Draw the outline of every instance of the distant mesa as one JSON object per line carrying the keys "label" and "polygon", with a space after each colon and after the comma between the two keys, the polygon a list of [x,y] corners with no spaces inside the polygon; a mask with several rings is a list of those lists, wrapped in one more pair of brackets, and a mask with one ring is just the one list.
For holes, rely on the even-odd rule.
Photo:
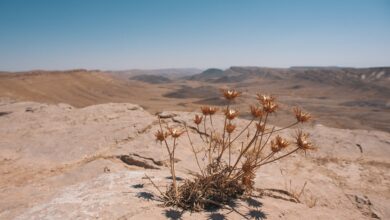
{"label": "distant mesa", "polygon": [[271,79],[282,79],[280,74],[286,71],[282,69],[273,68],[253,67],[231,67],[225,70],[213,68],[207,70],[199,74],[189,77],[189,80],[204,81],[216,83],[233,83],[245,81],[251,79],[254,77],[261,77]]}
{"label": "distant mesa", "polygon": [[168,69],[131,69],[127,70],[113,71],[109,70],[104,72],[114,75],[112,76],[114,76],[122,78],[122,79],[135,76],[144,75],[150,75],[163,76],[168,78],[172,80],[173,79],[179,79],[191,76],[192,75],[201,73],[202,71],[201,69],[191,68],[170,68]]}
{"label": "distant mesa", "polygon": [[160,75],[138,75],[128,78],[131,80],[135,80],[144,82],[154,84],[170,83],[172,81],[168,78]]}
{"label": "distant mesa", "polygon": [[219,69],[215,68],[210,68],[206,70],[199,74],[194,75],[188,78],[191,80],[197,80],[201,81],[213,79],[216,79],[224,76],[225,73],[224,70]]}
{"label": "distant mesa", "polygon": [[222,76],[224,73],[224,71],[220,69],[214,68],[210,68],[206,70],[201,73],[201,75],[206,75],[211,77],[215,77]]}
{"label": "distant mesa", "polygon": [[372,91],[376,93],[390,94],[390,88],[388,85],[390,81],[390,67],[355,68],[347,67],[327,66],[329,67],[301,66],[286,68],[251,67],[241,67],[235,66],[224,70],[213,68],[208,69],[201,73],[186,78],[189,80],[214,83],[226,83],[253,82],[258,79],[265,80],[285,80],[296,83],[300,83],[304,82],[327,86],[346,86],[350,88],[359,90]]}

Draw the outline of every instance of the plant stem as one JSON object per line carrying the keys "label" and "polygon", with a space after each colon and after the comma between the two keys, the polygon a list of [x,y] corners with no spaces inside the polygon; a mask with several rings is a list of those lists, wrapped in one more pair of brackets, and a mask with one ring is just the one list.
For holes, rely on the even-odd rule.
{"label": "plant stem", "polygon": [[[165,138],[164,141],[164,142],[169,155],[171,158],[171,151],[170,150],[167,142]],[[159,121],[160,130],[163,134],[163,131],[161,121],[160,116],[158,117]]]}
{"label": "plant stem", "polygon": [[[264,123],[264,129],[265,131],[265,129],[267,122],[268,117],[268,113],[266,113],[265,119],[263,125]],[[266,134],[262,131],[259,144],[259,149],[260,147],[262,142],[263,136]],[[261,127],[261,124],[260,125]]]}
{"label": "plant stem", "polygon": [[[222,156],[224,152],[226,149],[225,137],[226,127],[227,122],[227,118],[225,115],[224,126],[223,130],[222,143],[222,147],[221,151],[218,156],[217,159],[217,164],[219,164]],[[227,108],[228,110],[228,107]]]}
{"label": "plant stem", "polygon": [[202,134],[200,130],[199,124],[196,124],[197,128],[197,129],[199,132],[198,133],[202,141],[204,142],[204,140]]}
{"label": "plant stem", "polygon": [[[255,159],[255,163],[257,163],[258,158],[262,150],[261,148],[260,150],[261,146],[262,140],[264,136],[264,132],[266,125],[268,117],[268,113],[267,111],[264,121],[264,129],[261,129],[264,131],[261,131],[261,134],[259,144],[259,148],[258,146]],[[256,143],[254,147],[255,151],[256,149],[257,140],[256,138]],[[261,123],[261,119],[259,123],[260,125],[262,127]]]}
{"label": "plant stem", "polygon": [[[260,163],[267,160],[272,157],[275,153],[276,152],[271,152],[271,153],[259,161],[259,163]],[[254,163],[257,164],[257,163],[258,162]]]}
{"label": "plant stem", "polygon": [[203,121],[204,123],[204,132],[206,135],[205,134],[206,142],[208,142],[208,136],[206,126],[206,121],[207,117],[206,114]]}
{"label": "plant stem", "polygon": [[211,154],[212,142],[210,137],[209,147],[208,150],[208,154],[209,164],[213,163],[212,162],[212,160],[211,156],[212,158]]}
{"label": "plant stem", "polygon": [[[272,132],[266,133],[270,135],[268,136],[266,141],[265,142],[261,147],[259,151],[260,153],[262,151],[268,142],[270,138],[274,132],[274,128],[276,127],[273,127],[271,131]],[[260,145],[259,146],[260,148]]]}
{"label": "plant stem", "polygon": [[176,182],[175,167],[175,160],[174,162],[175,156],[176,140],[176,138],[174,138],[173,147],[172,155],[171,160],[172,173],[173,185],[175,192],[175,197],[177,200],[178,196],[178,191]]}
{"label": "plant stem", "polygon": [[229,146],[228,144],[229,152],[229,168],[231,164],[231,142],[230,141],[231,135],[229,132],[228,136],[228,140]]}
{"label": "plant stem", "polygon": [[[260,117],[258,122],[261,127],[262,116]],[[255,148],[257,146],[258,136],[255,141],[254,146]]]}
{"label": "plant stem", "polygon": [[[274,132],[278,132],[283,130],[294,126],[300,123],[298,122],[294,122],[296,123],[293,123],[285,127],[278,129],[274,130]],[[270,132],[266,133],[263,134],[269,134]]]}
{"label": "plant stem", "polygon": [[[223,134],[222,138],[223,142],[222,146],[225,146],[225,134],[226,130],[225,132],[226,128],[227,120],[226,114],[225,116],[224,123]],[[230,102],[229,100],[227,107],[226,106],[226,111],[229,111],[230,106]]]}
{"label": "plant stem", "polygon": [[250,125],[251,125],[254,120],[253,118],[240,133],[234,138],[233,139],[230,143],[230,141],[229,139],[230,145],[232,143],[242,135],[245,130],[247,130]]}
{"label": "plant stem", "polygon": [[277,160],[279,160],[290,155],[300,149],[298,146],[297,148],[290,152],[282,156],[276,158],[270,161],[267,161],[263,163],[261,163],[255,166],[259,167],[269,163],[271,163]]}
{"label": "plant stem", "polygon": [[210,123],[213,130],[214,130],[212,118],[212,115],[208,116],[210,117]]}
{"label": "plant stem", "polygon": [[187,125],[185,123],[185,127],[188,139],[192,148],[192,150],[194,154],[194,156],[196,160],[197,165],[202,175],[204,176],[203,170],[202,170],[197,156],[197,152],[196,152],[191,139],[188,131]]}
{"label": "plant stem", "polygon": [[[236,161],[234,165],[228,175],[228,177],[229,177],[238,164],[241,158],[247,151],[253,143],[255,141],[257,133],[255,133],[254,137],[252,139],[245,148],[243,152],[241,152]],[[258,132],[257,130],[256,132]]]}
{"label": "plant stem", "polygon": [[159,192],[161,196],[167,198],[167,196],[163,193],[162,192],[159,188],[146,173],[145,175],[146,177],[152,184]]}

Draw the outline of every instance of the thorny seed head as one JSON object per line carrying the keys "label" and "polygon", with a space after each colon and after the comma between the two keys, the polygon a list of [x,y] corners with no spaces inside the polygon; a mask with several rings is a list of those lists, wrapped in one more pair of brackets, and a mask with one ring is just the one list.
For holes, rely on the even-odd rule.
{"label": "thorny seed head", "polygon": [[293,110],[296,118],[298,122],[303,123],[308,121],[312,118],[310,114],[311,113],[304,112],[299,108],[298,107],[294,107]]}
{"label": "thorny seed head", "polygon": [[315,146],[309,141],[308,140],[309,134],[307,133],[303,133],[302,130],[298,130],[296,136],[296,143],[297,147],[298,147],[302,150],[306,152],[308,150],[314,150],[315,148]]}
{"label": "thorny seed head", "polygon": [[250,106],[251,113],[254,118],[258,118],[262,116],[263,114],[263,112],[261,108],[253,105]]}
{"label": "thorny seed head", "polygon": [[226,125],[226,132],[230,134],[231,133],[235,130],[236,126],[230,123]]}
{"label": "thorny seed head", "polygon": [[275,101],[275,97],[269,95],[261,94],[257,94],[257,98],[260,102],[260,103],[264,105],[265,103],[271,101]]}
{"label": "thorny seed head", "polygon": [[223,94],[223,95],[226,99],[230,101],[230,100],[234,100],[237,97],[241,95],[241,92],[239,92],[233,89],[224,89],[226,90],[222,90]]}
{"label": "thorny seed head", "polygon": [[271,148],[272,152],[276,153],[280,151],[281,150],[273,140],[271,142]]}
{"label": "thorny seed head", "polygon": [[201,109],[203,115],[209,115],[209,107],[206,106],[202,106]]}
{"label": "thorny seed head", "polygon": [[263,110],[268,113],[270,114],[275,112],[277,110],[278,106],[278,104],[276,104],[273,100],[269,100],[263,103]]}
{"label": "thorny seed head", "polygon": [[168,128],[169,134],[174,138],[178,138],[185,132],[184,130],[180,130],[173,128]]}
{"label": "thorny seed head", "polygon": [[163,131],[159,130],[154,134],[156,138],[156,141],[160,141],[161,142],[165,140],[167,136],[168,136],[170,135],[166,132],[164,133]]}
{"label": "thorny seed head", "polygon": [[204,116],[200,116],[196,114],[194,120],[193,120],[195,124],[199,125],[202,121],[203,117]]}
{"label": "thorny seed head", "polygon": [[264,124],[258,123],[256,123],[256,127],[258,131],[263,132],[265,131],[265,124],[263,123]]}
{"label": "thorny seed head", "polygon": [[203,114],[204,115],[214,115],[216,113],[217,109],[218,108],[207,106],[203,106],[202,108],[201,106],[201,110]]}
{"label": "thorny seed head", "polygon": [[210,115],[214,115],[217,111],[217,108],[213,107],[209,107],[209,113]]}
{"label": "thorny seed head", "polygon": [[285,139],[281,137],[278,135],[277,135],[274,140],[271,141],[271,149],[273,152],[277,152],[284,149],[289,146],[290,143]]}
{"label": "thorny seed head", "polygon": [[225,111],[225,115],[227,119],[232,120],[236,117],[238,116],[239,112],[235,110],[231,109]]}

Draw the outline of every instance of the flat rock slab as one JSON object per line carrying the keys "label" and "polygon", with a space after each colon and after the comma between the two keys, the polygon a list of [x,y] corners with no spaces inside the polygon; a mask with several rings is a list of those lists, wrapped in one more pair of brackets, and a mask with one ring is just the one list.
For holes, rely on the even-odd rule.
{"label": "flat rock slab", "polygon": [[[211,212],[192,213],[161,207],[161,202],[157,201],[158,192],[145,177],[146,173],[163,190],[171,182],[167,162],[168,156],[163,145],[155,141],[154,134],[159,128],[157,117],[143,110],[140,106],[126,103],[114,103],[90,106],[85,108],[75,108],[66,104],[50,105],[31,102],[9,103],[0,104],[0,198],[0,219],[225,219],[243,219],[243,216],[254,219],[345,219],[390,218],[390,172],[390,134],[385,132],[328,128],[319,124],[302,128],[312,134],[312,138],[318,147],[317,151],[306,155],[299,154],[263,167],[256,174],[256,187],[264,189],[286,190],[290,192],[299,192],[305,184],[300,203],[290,202],[276,196],[264,196],[260,198],[254,198],[257,202],[238,201],[237,212],[222,209]],[[189,174],[198,171],[188,139],[184,136],[178,140],[177,157],[177,175],[183,179],[194,177]],[[187,123],[195,147],[199,148],[203,146],[192,120],[195,113],[179,112],[163,112],[163,126],[183,127]],[[223,127],[220,114],[213,119],[213,125],[217,128]],[[240,119],[235,122],[238,128],[244,127],[249,121]],[[295,130],[288,129],[281,133],[287,137],[291,137]],[[203,166],[206,161],[200,158],[200,162]]]}

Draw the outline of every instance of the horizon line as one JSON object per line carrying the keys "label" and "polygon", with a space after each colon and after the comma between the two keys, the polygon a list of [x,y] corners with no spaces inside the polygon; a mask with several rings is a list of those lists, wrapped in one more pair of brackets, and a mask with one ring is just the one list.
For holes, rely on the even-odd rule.
{"label": "horizon line", "polygon": [[131,71],[139,70],[142,71],[168,70],[173,70],[196,69],[203,71],[209,69],[218,69],[225,70],[236,67],[247,68],[257,68],[280,69],[303,68],[338,68],[343,69],[341,68],[359,69],[382,68],[390,68],[390,65],[371,66],[359,67],[347,66],[329,65],[323,66],[309,65],[307,66],[301,65],[285,67],[266,66],[246,65],[235,65],[227,67],[209,67],[205,68],[195,67],[173,67],[151,68],[134,68],[112,69],[86,68],[78,68],[80,67],[61,69],[43,69],[39,68],[35,69],[19,70],[14,71],[10,70],[0,70],[0,72],[12,73],[29,72],[36,72],[43,71],[48,72],[52,71],[53,72],[60,71],[64,72],[71,71],[89,71],[110,72]]}

